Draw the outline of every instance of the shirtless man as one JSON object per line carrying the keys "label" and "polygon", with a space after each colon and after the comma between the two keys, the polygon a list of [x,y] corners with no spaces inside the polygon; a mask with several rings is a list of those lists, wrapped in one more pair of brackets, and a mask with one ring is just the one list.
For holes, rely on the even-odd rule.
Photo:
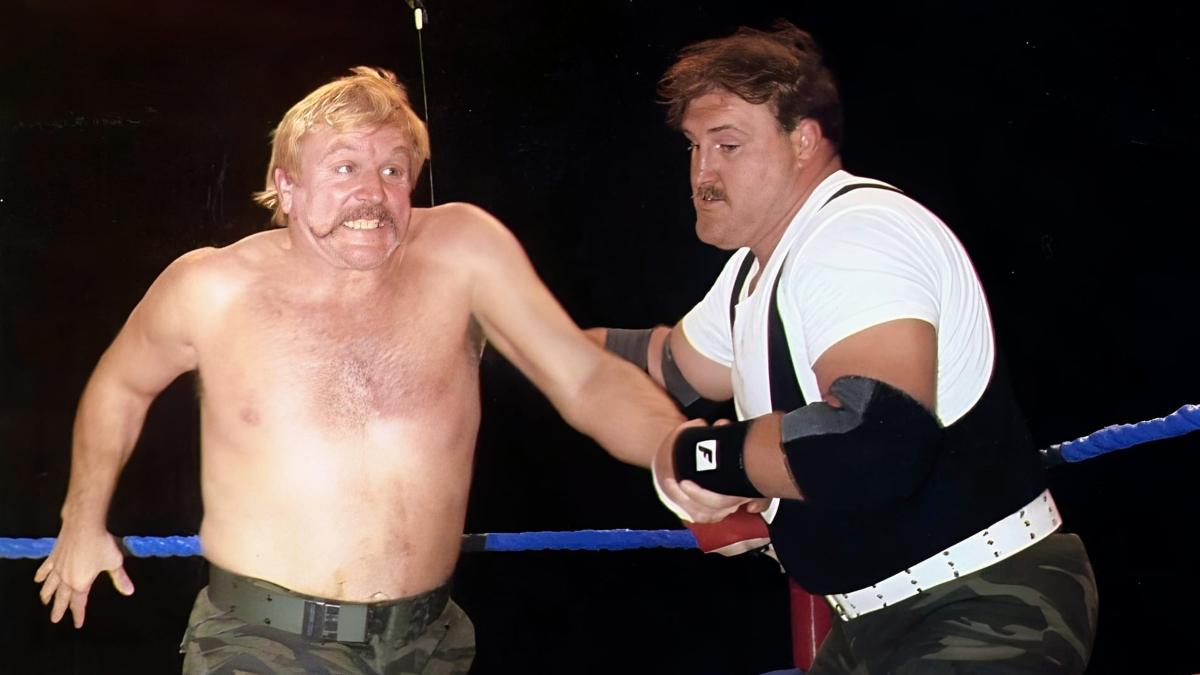
{"label": "shirtless man", "polygon": [[71,477],[56,547],[34,577],[56,623],[70,607],[76,627],[83,625],[89,588],[102,570],[126,596],[135,590],[105,520],[112,494],[152,399],[180,374],[196,369],[201,386],[203,520],[199,538],[212,570],[210,584],[199,594],[183,644],[184,672],[207,672],[224,667],[261,672],[466,672],[473,656],[473,627],[446,592],[460,549],[479,416],[478,362],[483,340],[487,339],[539,387],[567,420],[623,461],[648,466],[660,441],[683,420],[671,402],[635,368],[587,341],[541,283],[514,237],[490,215],[465,203],[413,209],[409,194],[428,154],[428,134],[391,72],[362,67],[314,91],[288,112],[275,132],[266,189],[257,196],[283,228],[255,234],[224,248],[192,250],[171,264],[152,285],[97,366],[80,400],[73,438]]}

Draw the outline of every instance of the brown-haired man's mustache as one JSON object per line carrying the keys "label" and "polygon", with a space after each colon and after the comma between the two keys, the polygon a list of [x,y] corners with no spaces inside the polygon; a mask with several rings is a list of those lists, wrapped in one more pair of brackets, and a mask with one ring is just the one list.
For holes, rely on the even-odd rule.
{"label": "brown-haired man's mustache", "polygon": [[699,199],[705,201],[723,201],[726,197],[724,191],[714,186],[702,186],[693,193],[692,199]]}

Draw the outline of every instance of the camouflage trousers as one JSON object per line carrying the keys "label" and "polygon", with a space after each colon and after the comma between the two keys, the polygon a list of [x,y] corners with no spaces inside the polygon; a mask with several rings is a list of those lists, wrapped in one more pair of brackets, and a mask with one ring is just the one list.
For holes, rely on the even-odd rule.
{"label": "camouflage trousers", "polygon": [[420,635],[408,640],[401,627],[388,626],[381,634],[372,635],[367,643],[348,643],[316,640],[267,626],[244,622],[213,604],[206,586],[197,596],[180,649],[184,656],[183,675],[297,674],[312,675],[460,675],[468,672],[475,654],[474,626],[458,605],[449,600],[444,610]]}
{"label": "camouflage trousers", "polygon": [[1047,673],[1078,674],[1085,670],[1092,648],[1097,624],[1098,596],[1091,565],[1081,540],[1073,534],[1054,534],[1021,552],[983,570],[934,587],[897,604],[845,621],[835,618],[830,632],[807,675],[1002,674]]}

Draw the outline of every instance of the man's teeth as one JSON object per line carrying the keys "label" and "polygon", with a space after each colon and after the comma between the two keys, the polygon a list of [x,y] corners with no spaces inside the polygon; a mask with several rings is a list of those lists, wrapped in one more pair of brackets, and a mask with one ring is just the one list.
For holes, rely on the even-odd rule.
{"label": "man's teeth", "polygon": [[380,221],[377,219],[359,219],[357,220],[346,221],[342,223],[342,225],[351,229],[360,230],[374,229],[379,227]]}

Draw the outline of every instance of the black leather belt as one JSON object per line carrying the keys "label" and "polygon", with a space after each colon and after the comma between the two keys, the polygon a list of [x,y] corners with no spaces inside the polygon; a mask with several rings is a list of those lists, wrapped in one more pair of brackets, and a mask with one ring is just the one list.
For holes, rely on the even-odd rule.
{"label": "black leather belt", "polygon": [[407,641],[415,639],[442,613],[449,601],[451,587],[447,584],[427,592],[399,600],[374,603],[338,602],[300,594],[262,580],[235,574],[210,564],[209,599],[217,607],[248,623],[268,626],[314,640],[365,643],[373,636],[387,634]]}

